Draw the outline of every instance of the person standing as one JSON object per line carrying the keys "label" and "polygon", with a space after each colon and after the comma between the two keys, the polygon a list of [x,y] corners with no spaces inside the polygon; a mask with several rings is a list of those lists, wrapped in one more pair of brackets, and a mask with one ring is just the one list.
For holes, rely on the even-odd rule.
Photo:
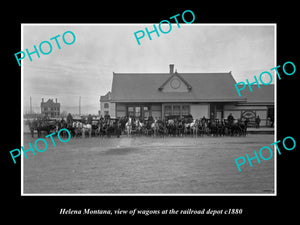
{"label": "person standing", "polygon": [[270,120],[271,122],[271,127],[274,127],[274,116],[271,116]]}
{"label": "person standing", "polygon": [[233,118],[232,114],[231,112],[227,118],[228,124],[231,125],[232,125],[234,121],[234,116]]}
{"label": "person standing", "polygon": [[67,123],[68,125],[72,125],[73,123],[73,118],[70,112],[67,116]]}
{"label": "person standing", "polygon": [[256,120],[256,128],[259,128],[260,126],[260,121],[261,121],[259,117],[260,116],[257,116],[255,122]]}

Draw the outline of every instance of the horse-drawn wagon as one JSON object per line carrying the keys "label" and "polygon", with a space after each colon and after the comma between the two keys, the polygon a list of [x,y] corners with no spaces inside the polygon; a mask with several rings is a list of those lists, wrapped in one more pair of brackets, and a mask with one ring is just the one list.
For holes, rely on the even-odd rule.
{"label": "horse-drawn wagon", "polygon": [[71,120],[66,121],[62,119],[39,118],[27,122],[33,138],[34,134],[36,130],[39,138],[42,132],[49,134],[52,132],[56,132],[64,127],[69,130],[72,137],[87,137],[98,136],[102,137],[106,136],[108,137],[115,136],[120,137],[121,134],[125,134],[129,136],[133,135],[158,136],[201,136],[205,135],[214,136],[239,136],[246,135],[247,129],[247,121],[239,119],[230,121],[226,119],[219,120],[217,119],[214,120],[205,118],[195,119],[189,116],[185,117],[169,117],[162,120],[150,118],[143,120],[139,118],[124,117],[122,118],[103,118],[91,120],[90,119],[88,124],[86,119],[78,118],[74,118]]}

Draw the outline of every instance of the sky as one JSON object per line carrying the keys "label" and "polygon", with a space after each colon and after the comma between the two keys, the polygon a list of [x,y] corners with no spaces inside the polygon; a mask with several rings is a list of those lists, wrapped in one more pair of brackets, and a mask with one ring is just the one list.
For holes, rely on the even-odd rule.
{"label": "sky", "polygon": [[[40,42],[49,41],[52,46],[52,52],[47,55],[40,54],[40,58],[35,54],[31,55],[32,61],[26,56],[22,61],[23,97],[23,107],[24,113],[29,112],[30,96],[32,100],[33,111],[40,112],[40,104],[42,97],[46,101],[50,98],[57,98],[61,105],[61,111],[78,113],[79,103],[79,96],[81,96],[81,114],[97,114],[100,109],[100,96],[111,90],[113,72],[120,73],[169,73],[169,64],[173,64],[178,73],[232,72],[234,79],[238,82],[248,79],[254,81],[253,75],[259,76],[262,71],[268,71],[275,66],[275,27],[271,24],[258,25],[232,24],[223,25],[219,24],[181,24],[179,29],[176,23],[172,25],[172,30],[167,34],[160,33],[159,38],[155,33],[151,33],[152,41],[146,36],[140,40],[139,46],[133,33],[147,28],[151,31],[155,23],[158,27],[158,22],[151,24],[22,24],[22,52],[26,49],[30,52],[34,51],[34,44],[38,49]],[[62,39],[62,35],[67,31],[72,31],[76,38],[74,44],[66,45]],[[61,35],[57,39],[60,45],[60,50],[54,40],[49,39],[58,35]],[[65,36],[66,41],[70,43],[73,39],[68,32]],[[45,52],[49,51],[48,45],[43,43],[42,48]],[[168,30],[168,25],[163,25],[162,30]]]}

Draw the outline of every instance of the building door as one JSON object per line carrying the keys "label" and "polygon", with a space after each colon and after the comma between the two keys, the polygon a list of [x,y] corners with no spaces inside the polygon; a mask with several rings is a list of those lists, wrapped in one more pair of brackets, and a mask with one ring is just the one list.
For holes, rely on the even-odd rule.
{"label": "building door", "polygon": [[223,110],[224,112],[223,108],[223,104],[216,104],[216,118],[214,118],[219,120],[220,122],[222,118],[223,120]]}
{"label": "building door", "polygon": [[224,105],[219,103],[211,103],[210,106],[210,119],[216,119],[220,120],[223,119],[224,115]]}

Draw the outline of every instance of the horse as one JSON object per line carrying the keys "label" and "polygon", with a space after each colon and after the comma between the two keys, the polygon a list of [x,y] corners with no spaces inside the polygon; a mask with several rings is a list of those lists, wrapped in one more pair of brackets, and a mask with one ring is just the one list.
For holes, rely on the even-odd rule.
{"label": "horse", "polygon": [[100,122],[95,130],[95,136],[101,136],[101,125]]}
{"label": "horse", "polygon": [[217,123],[217,135],[221,136],[225,136],[225,125],[223,121],[223,120],[219,121]]}
{"label": "horse", "polygon": [[183,135],[184,131],[184,124],[181,120],[179,121],[175,124],[176,128],[176,135],[181,136]]}
{"label": "horse", "polygon": [[118,125],[119,123],[119,127],[121,130],[121,132],[126,130],[126,125],[127,121],[126,117],[121,117],[119,120]]}
{"label": "horse", "polygon": [[98,129],[98,124],[93,124],[92,122],[91,127],[92,125],[92,131],[91,132],[92,136],[96,136],[100,133],[97,133]]}
{"label": "horse", "polygon": [[228,128],[229,134],[229,135],[234,136],[239,136],[244,135],[245,137],[246,133],[247,125],[246,126],[244,122],[242,122],[238,119],[239,120],[235,120],[231,123],[227,123],[226,127]]}
{"label": "horse", "polygon": [[73,122],[72,128],[73,127],[74,127],[75,137],[80,137],[82,134],[82,126],[83,124],[81,122],[77,121],[78,122]]}
{"label": "horse", "polygon": [[211,119],[208,125],[210,132],[211,136],[217,136],[217,125],[216,120],[212,119]]}
{"label": "horse", "polygon": [[169,135],[171,135],[175,136],[176,134],[176,125],[174,120],[172,119],[170,119],[166,121],[166,127]]}
{"label": "horse", "polygon": [[98,124],[98,127],[95,132],[96,136],[102,137],[107,134],[107,126],[106,122],[105,122],[101,120],[100,120]]}
{"label": "horse", "polygon": [[127,123],[125,125],[126,130],[128,138],[130,135],[131,137],[132,129],[132,119],[133,118],[129,117]]}
{"label": "horse", "polygon": [[92,125],[87,123],[88,124],[83,124],[82,127],[82,137],[84,138],[87,132],[90,138],[91,137],[92,129]]}
{"label": "horse", "polygon": [[73,122],[69,122],[71,123],[67,123],[66,127],[69,131],[71,135],[71,137],[75,137],[75,128],[73,126]]}
{"label": "horse", "polygon": [[240,126],[242,130],[242,135],[244,136],[248,135],[247,134],[248,121],[246,120],[247,121],[242,121],[240,122]]}
{"label": "horse", "polygon": [[242,136],[246,136],[247,128],[247,123],[242,121],[239,119],[238,118],[237,122],[234,123],[234,134],[241,136],[244,135]]}
{"label": "horse", "polygon": [[117,138],[119,138],[122,132],[121,128],[121,124],[119,120],[118,120],[114,122],[112,126],[113,126],[112,129],[113,127],[114,134],[115,134]]}
{"label": "horse", "polygon": [[[58,119],[55,123],[55,132],[58,133],[61,129],[66,128],[64,129],[68,129],[69,126],[68,125],[64,120],[59,121]],[[68,136],[67,135],[67,132],[64,130],[63,130],[60,135],[64,137]]]}
{"label": "horse", "polygon": [[137,134],[141,135],[143,130],[144,124],[138,119],[134,122],[135,128],[135,130]]}
{"label": "horse", "polygon": [[184,123],[184,134],[185,136],[190,133],[190,123]]}
{"label": "horse", "polygon": [[190,122],[190,128],[192,132],[192,135],[196,137],[198,136],[198,120],[196,119],[195,118],[191,124]]}
{"label": "horse", "polygon": [[142,132],[144,135],[152,135],[153,131],[151,126],[152,124],[150,120],[148,120],[143,123]]}
{"label": "horse", "polygon": [[159,127],[158,121],[155,119],[153,123],[151,124],[151,128],[153,131],[153,135],[154,137],[158,135]]}
{"label": "horse", "polygon": [[203,134],[209,135],[210,131],[208,121],[206,118],[202,118],[199,123],[199,128],[200,134],[205,135]]}

